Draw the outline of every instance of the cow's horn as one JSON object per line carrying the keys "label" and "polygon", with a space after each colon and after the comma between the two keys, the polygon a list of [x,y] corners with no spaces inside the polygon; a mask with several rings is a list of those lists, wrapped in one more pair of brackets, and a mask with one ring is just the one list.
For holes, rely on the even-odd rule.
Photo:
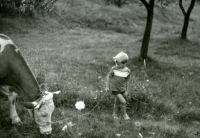
{"label": "cow's horn", "polygon": [[62,91],[54,91],[56,92],[51,92],[54,94],[58,94]]}

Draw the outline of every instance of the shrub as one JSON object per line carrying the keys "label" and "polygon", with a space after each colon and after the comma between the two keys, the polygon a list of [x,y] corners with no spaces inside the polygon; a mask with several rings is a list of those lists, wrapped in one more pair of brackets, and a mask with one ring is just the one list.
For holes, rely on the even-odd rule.
{"label": "shrub", "polygon": [[31,17],[36,16],[36,12],[40,10],[45,10],[49,12],[50,11],[54,9],[55,5],[55,4],[57,0],[25,0],[0,0],[0,13],[4,14],[5,15],[17,15],[15,14],[25,15]]}
{"label": "shrub", "polygon": [[128,4],[128,0],[105,0],[107,4],[111,4],[115,5],[119,7],[121,7],[126,4]]}

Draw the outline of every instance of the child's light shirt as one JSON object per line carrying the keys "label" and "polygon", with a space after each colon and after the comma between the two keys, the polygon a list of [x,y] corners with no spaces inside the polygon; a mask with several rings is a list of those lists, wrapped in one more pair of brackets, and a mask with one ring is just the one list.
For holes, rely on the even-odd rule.
{"label": "child's light shirt", "polygon": [[110,89],[111,91],[115,91],[124,92],[126,89],[126,82],[128,78],[130,75],[130,69],[127,67],[122,68],[124,69],[119,69],[115,66],[113,66],[108,74],[108,75],[111,79],[110,84]]}

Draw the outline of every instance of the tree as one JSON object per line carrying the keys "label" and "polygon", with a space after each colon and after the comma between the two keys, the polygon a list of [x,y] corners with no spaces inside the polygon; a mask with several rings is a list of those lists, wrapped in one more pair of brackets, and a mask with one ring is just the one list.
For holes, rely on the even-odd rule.
{"label": "tree", "polygon": [[156,0],[149,0],[149,2],[148,4],[146,0],[141,0],[142,4],[143,3],[147,10],[147,15],[146,26],[144,34],[141,48],[140,57],[143,60],[147,59],[147,56],[149,43],[151,32],[153,20],[154,8],[154,1]]}
{"label": "tree", "polygon": [[184,16],[184,24],[182,28],[181,39],[187,39],[187,32],[189,24],[189,21],[190,15],[194,7],[195,3],[196,0],[191,0],[190,6],[189,7],[187,11],[187,13],[185,10],[182,4],[182,0],[179,0],[179,6]]}

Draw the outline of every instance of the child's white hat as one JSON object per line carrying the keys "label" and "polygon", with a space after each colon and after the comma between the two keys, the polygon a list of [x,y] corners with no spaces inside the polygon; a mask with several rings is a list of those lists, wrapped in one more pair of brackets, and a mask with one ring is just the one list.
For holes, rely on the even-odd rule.
{"label": "child's white hat", "polygon": [[117,60],[119,62],[128,61],[129,58],[127,54],[123,52],[118,53],[114,58],[113,56],[113,60],[116,62]]}

